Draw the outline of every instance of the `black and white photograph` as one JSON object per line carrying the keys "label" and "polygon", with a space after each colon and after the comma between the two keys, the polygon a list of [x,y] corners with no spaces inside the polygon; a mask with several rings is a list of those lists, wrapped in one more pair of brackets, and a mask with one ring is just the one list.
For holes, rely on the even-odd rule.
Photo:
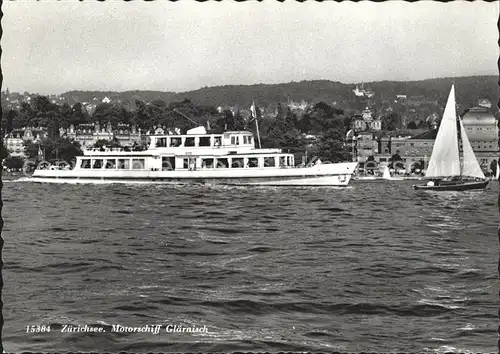
{"label": "black and white photograph", "polygon": [[144,1],[10,0],[1,4],[1,197],[2,309],[1,348],[4,353],[37,352],[358,352],[481,353],[499,351],[498,319],[500,120],[498,2],[474,1],[361,2],[309,1]]}

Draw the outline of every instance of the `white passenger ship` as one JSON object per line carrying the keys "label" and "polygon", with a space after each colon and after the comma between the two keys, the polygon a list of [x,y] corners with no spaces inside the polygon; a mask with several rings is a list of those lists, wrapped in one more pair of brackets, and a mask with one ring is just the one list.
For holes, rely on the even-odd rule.
{"label": "white passenger ship", "polygon": [[246,131],[229,131],[222,134],[207,134],[203,126],[189,130],[186,135],[165,135],[149,136],[148,149],[144,151],[125,151],[117,149],[96,150],[85,150],[83,156],[78,156],[73,170],[52,166],[38,167],[31,177],[38,182],[70,181],[75,182],[101,181],[105,180],[110,182],[137,181],[172,183],[204,183],[208,184],[298,186],[347,186],[358,163],[351,162],[339,163],[320,163],[310,166],[301,166],[295,167],[294,156],[279,149],[255,148],[253,133]]}

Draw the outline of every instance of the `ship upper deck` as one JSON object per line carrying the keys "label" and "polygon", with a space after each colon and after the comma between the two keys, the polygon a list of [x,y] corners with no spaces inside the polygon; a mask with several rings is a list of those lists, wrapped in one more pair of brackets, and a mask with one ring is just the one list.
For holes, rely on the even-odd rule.
{"label": "ship upper deck", "polygon": [[221,134],[207,134],[203,127],[198,127],[187,132],[187,134],[179,135],[152,135],[147,137],[147,150],[143,151],[126,151],[119,149],[101,149],[85,150],[84,155],[142,155],[146,155],[155,156],[168,154],[179,155],[190,154],[215,155],[213,156],[232,154],[258,154],[281,153],[281,149],[256,148],[253,133],[248,131],[228,131]]}

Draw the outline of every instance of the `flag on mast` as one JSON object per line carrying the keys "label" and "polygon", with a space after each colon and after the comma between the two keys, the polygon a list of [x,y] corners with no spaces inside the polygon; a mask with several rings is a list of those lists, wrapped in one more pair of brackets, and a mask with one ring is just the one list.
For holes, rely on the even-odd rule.
{"label": "flag on mast", "polygon": [[257,115],[257,110],[254,102],[253,100],[252,105],[250,108],[252,116],[252,120],[254,120],[255,121],[257,137],[258,139],[259,148],[261,148],[260,134],[259,129]]}
{"label": "flag on mast", "polygon": [[252,106],[250,107],[251,111],[252,119],[253,117],[252,121],[253,120],[257,119],[257,114],[256,107],[254,101],[252,102]]}

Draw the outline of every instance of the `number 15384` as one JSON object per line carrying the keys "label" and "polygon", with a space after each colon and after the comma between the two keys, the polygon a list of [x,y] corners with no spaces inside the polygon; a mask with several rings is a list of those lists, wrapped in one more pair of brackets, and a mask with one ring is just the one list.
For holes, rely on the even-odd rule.
{"label": "number 15384", "polygon": [[26,326],[26,332],[29,333],[40,333],[49,332],[51,331],[50,324],[49,326],[43,325],[42,326],[38,325],[33,325],[29,326]]}

